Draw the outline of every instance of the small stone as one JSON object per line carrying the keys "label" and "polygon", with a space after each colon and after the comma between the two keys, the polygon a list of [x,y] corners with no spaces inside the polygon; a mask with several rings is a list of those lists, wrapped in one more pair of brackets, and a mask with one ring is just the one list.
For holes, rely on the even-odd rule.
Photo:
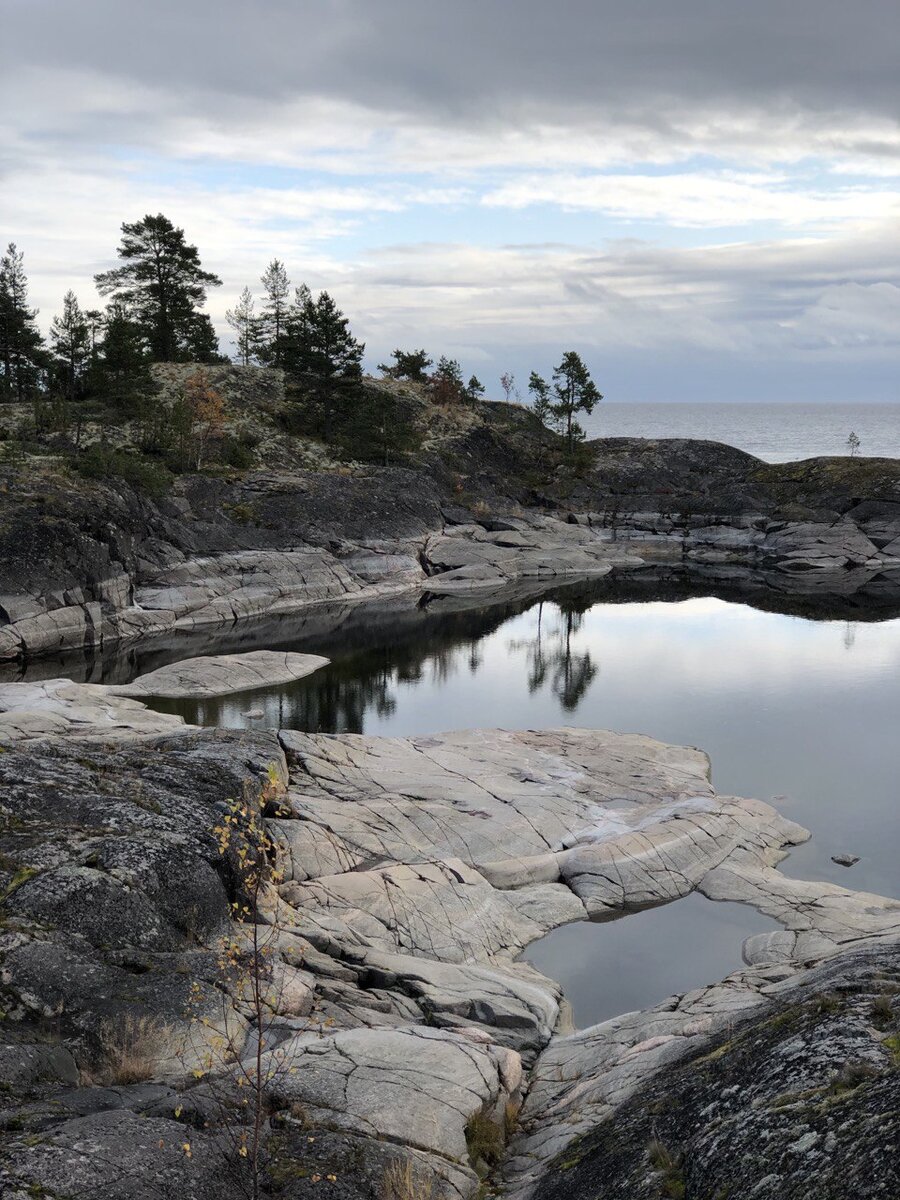
{"label": "small stone", "polygon": [[840,865],[848,868],[853,866],[860,861],[859,856],[849,854],[831,855],[831,861],[838,865]]}
{"label": "small stone", "polygon": [[256,708],[256,709],[247,710],[242,714],[245,718],[253,720],[263,718],[265,714],[264,710]]}

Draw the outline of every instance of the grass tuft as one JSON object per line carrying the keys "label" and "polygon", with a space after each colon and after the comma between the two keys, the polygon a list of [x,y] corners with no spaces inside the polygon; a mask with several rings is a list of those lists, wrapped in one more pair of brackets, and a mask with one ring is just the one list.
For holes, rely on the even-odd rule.
{"label": "grass tuft", "polygon": [[433,1192],[433,1180],[415,1172],[409,1160],[394,1159],[385,1169],[382,1179],[380,1200],[431,1200]]}
{"label": "grass tuft", "polygon": [[126,1085],[149,1080],[154,1076],[160,1059],[165,1056],[171,1041],[171,1029],[155,1018],[127,1014],[118,1020],[104,1022],[101,1027],[101,1052],[100,1075],[102,1082],[106,1084]]}

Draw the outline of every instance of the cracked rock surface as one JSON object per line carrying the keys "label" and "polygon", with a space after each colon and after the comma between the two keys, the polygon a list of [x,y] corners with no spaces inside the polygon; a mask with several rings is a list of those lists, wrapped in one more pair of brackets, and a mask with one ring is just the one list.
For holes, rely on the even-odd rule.
{"label": "cracked rock surface", "polygon": [[[434,1200],[471,1200],[489,1169],[512,1196],[544,1197],[576,1163],[585,1198],[601,1173],[610,1196],[658,1196],[662,1176],[632,1150],[596,1149],[625,1113],[691,1075],[683,1064],[710,1061],[745,1088],[759,1075],[755,1047],[770,1044],[760,1022],[800,1004],[809,1045],[826,1038],[825,1059],[860,1056],[873,1068],[849,1067],[837,1088],[859,1110],[859,1144],[876,1164],[876,1134],[896,1110],[896,1076],[888,1073],[896,1001],[868,996],[900,936],[900,905],[888,899],[781,875],[777,862],[806,832],[761,802],[715,794],[705,754],[640,737],[592,730],[474,731],[405,739],[181,729],[147,740],[138,701],[114,698],[134,714],[132,733],[18,741],[0,756],[4,925],[0,938],[0,985],[7,1019],[0,1023],[0,1061],[13,1084],[0,1109],[0,1185],[16,1200],[42,1189],[65,1198],[98,1188],[115,1200],[153,1196],[160,1185],[179,1197],[241,1194],[227,1159],[227,1122],[185,1064],[202,1057],[203,1040],[228,1036],[249,1064],[258,1051],[274,1067],[267,1085],[265,1188],[272,1197],[383,1200],[387,1177],[401,1168]],[[618,918],[639,907],[673,901],[697,888],[710,897],[752,903],[780,923],[780,932],[748,941],[747,967],[723,981],[580,1032],[572,1031],[560,988],[517,957],[529,942],[568,920]],[[231,798],[273,785],[265,811],[281,874],[264,891],[262,914],[272,937],[270,1016],[258,1031],[243,992],[228,985],[215,961],[223,931],[247,942],[249,926],[233,923],[234,865],[212,832]],[[715,1095],[666,1130],[673,1164],[691,1183],[686,1196],[714,1194],[718,1152],[744,1137],[740,1101],[722,1090],[722,1132],[695,1129]],[[107,1023],[126,1014],[164,1021],[168,1037],[146,1082],[128,1086],[83,1074],[100,1052]],[[771,1121],[780,1149],[752,1164],[761,1197],[780,1196],[763,1172],[785,1181],[795,1153],[813,1165],[826,1143],[832,1162],[852,1152],[835,1118],[784,1121],[780,1108]],[[829,1007],[805,1008],[824,972],[863,997],[880,1024],[865,1041],[860,1026],[833,1034]],[[78,710],[83,733],[110,728],[102,702],[85,717],[81,693],[54,702]],[[831,1076],[810,1066],[800,1090],[830,1099]],[[33,684],[7,686],[5,703],[33,702]],[[719,1050],[746,1029],[743,1059]],[[172,1153],[187,1140],[193,1155]]]}

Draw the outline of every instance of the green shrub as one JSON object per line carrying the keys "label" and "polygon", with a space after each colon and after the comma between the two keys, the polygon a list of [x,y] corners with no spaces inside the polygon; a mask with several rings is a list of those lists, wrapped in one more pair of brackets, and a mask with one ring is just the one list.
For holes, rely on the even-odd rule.
{"label": "green shrub", "polygon": [[254,465],[255,457],[253,453],[253,444],[245,438],[239,439],[227,436],[221,440],[218,449],[217,459],[224,464],[239,469],[248,469]]}
{"label": "green shrub", "polygon": [[104,481],[113,478],[119,478],[136,489],[156,497],[164,495],[172,484],[172,474],[165,466],[142,455],[133,454],[102,445],[95,445],[78,455],[73,461],[72,466],[82,477]]}

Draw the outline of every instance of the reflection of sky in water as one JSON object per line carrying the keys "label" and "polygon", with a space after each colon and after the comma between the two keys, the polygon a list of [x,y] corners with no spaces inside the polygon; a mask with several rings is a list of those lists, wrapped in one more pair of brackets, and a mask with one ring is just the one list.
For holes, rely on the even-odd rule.
{"label": "reflection of sky in water", "polygon": [[677,902],[631,914],[611,922],[597,923],[579,922],[555,930],[528,947],[522,956],[547,976],[560,982],[573,1008],[576,1025],[582,1028],[622,1013],[650,1007],[671,995],[718,981],[742,966],[741,945],[750,934],[767,932],[779,926],[744,904],[712,902],[695,892]]}
{"label": "reflection of sky in water", "polygon": [[[819,622],[764,612],[710,597],[678,602],[598,604],[582,614],[549,603],[531,608],[482,638],[431,638],[427,644],[387,644],[341,656],[341,648],[316,647],[336,660],[330,668],[298,684],[200,705],[172,706],[191,720],[235,726],[277,724],[401,735],[479,726],[534,727],[574,725],[643,732],[666,741],[700,746],[710,754],[715,784],[720,791],[772,799],[786,814],[814,831],[813,842],[792,852],[788,872],[827,878],[853,887],[896,894],[900,773],[900,619],[878,623]],[[831,853],[857,853],[864,860],[850,871],[830,863]],[[263,710],[263,720],[246,722],[247,709]]]}

